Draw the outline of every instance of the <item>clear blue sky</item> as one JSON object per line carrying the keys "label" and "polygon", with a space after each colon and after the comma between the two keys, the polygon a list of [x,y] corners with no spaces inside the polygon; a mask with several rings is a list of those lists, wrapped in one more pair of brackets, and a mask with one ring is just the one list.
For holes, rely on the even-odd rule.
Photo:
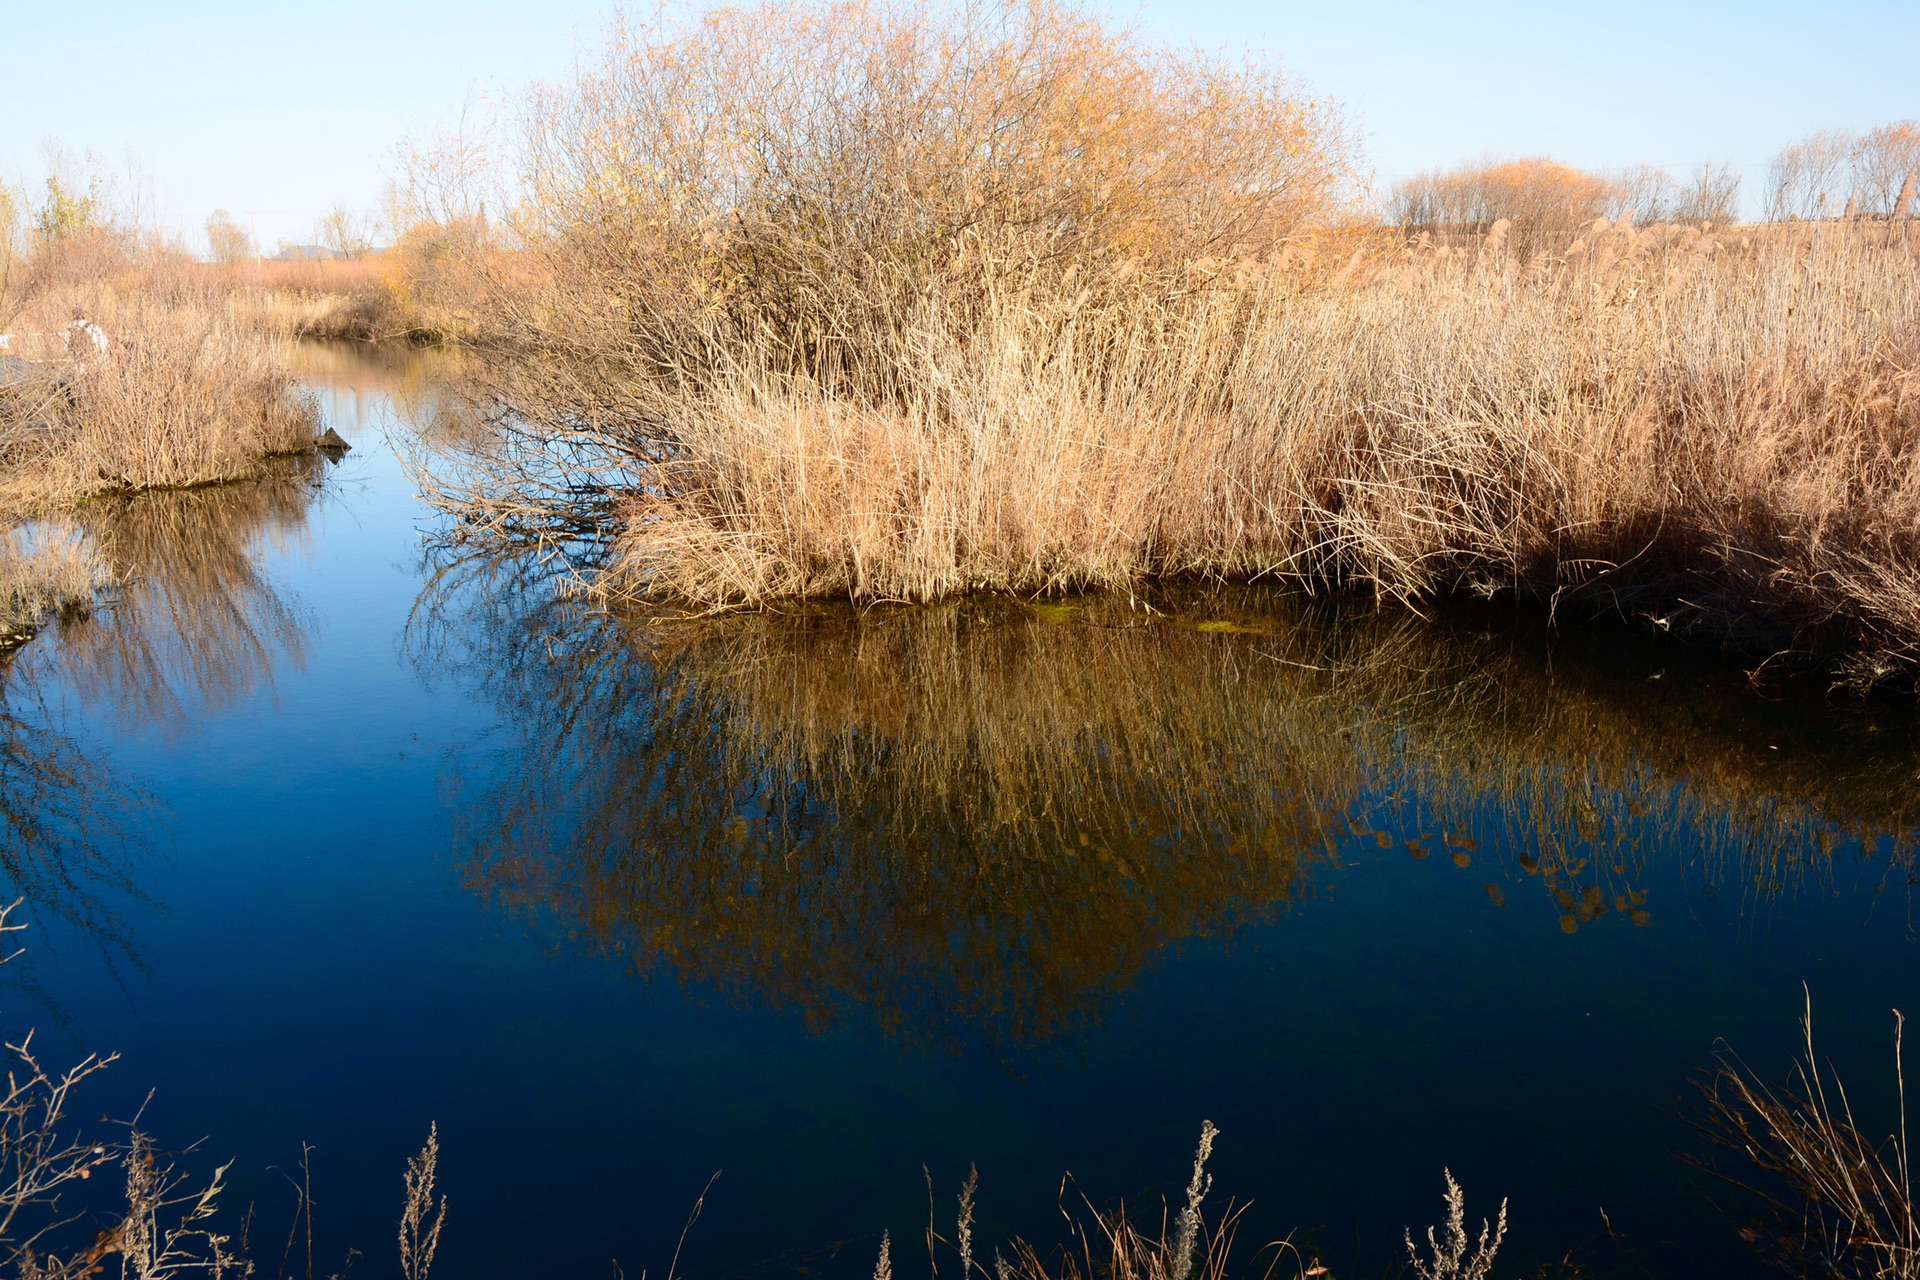
{"label": "clear blue sky", "polygon": [[[1703,160],[1730,160],[1748,172],[1752,189],[1774,148],[1810,131],[1920,117],[1920,1],[1803,3],[1310,3],[1233,0],[1106,0],[1106,7],[1167,40],[1276,54],[1300,79],[1344,102],[1365,135],[1369,162],[1382,181],[1476,156],[1545,154],[1594,169],[1651,161],[1679,171]],[[341,0],[325,5],[215,2],[30,4],[6,0],[0,22],[0,174],[38,184],[45,137],[96,152],[116,166],[130,150],[156,182],[170,223],[194,231],[215,206],[254,222],[263,243],[306,238],[313,221],[337,201],[371,207],[395,140],[449,115],[473,89],[495,93],[564,71],[609,6],[587,0],[508,4],[485,0]]]}

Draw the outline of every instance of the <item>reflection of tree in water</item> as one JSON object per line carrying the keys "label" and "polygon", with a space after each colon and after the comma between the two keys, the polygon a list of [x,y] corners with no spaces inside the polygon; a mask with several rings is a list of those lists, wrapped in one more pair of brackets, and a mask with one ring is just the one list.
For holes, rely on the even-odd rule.
{"label": "reflection of tree in water", "polygon": [[128,869],[140,848],[137,821],[147,799],[86,753],[75,739],[54,729],[33,668],[17,651],[0,656],[0,870],[6,902],[24,898],[37,913],[45,912],[116,950],[130,950],[114,904],[139,896]]}
{"label": "reflection of tree in water", "polygon": [[1450,859],[1500,904],[1514,891],[1545,898],[1569,932],[1615,911],[1646,924],[1650,859],[1681,857],[1706,884],[1778,893],[1827,868],[1832,854],[1913,831],[1912,751],[1847,754],[1846,740],[1784,743],[1764,704],[1698,691],[1657,701],[1635,684],[1565,675],[1502,640],[1404,619],[1289,617],[1271,596],[1195,594],[1161,617],[1113,603],[1068,607],[979,602],[861,615],[836,610],[649,625],[585,618],[499,566],[431,592],[413,635],[423,663],[453,665],[482,684],[517,729],[496,791],[468,809],[462,843],[473,888],[647,974],[663,969],[742,998],[797,1008],[819,1021],[862,1007],[887,1026],[955,1043],[1043,1040],[1081,1024],[1170,944],[1267,918],[1334,876],[1341,850],[1389,847],[1400,857]]}
{"label": "reflection of tree in water", "polygon": [[303,662],[306,638],[296,611],[260,572],[256,555],[262,540],[297,536],[314,493],[317,459],[288,459],[272,479],[256,483],[139,496],[92,504],[78,517],[89,541],[118,585],[110,602],[86,616],[69,616],[25,648],[0,659],[0,896],[25,898],[34,914],[46,913],[121,951],[132,949],[117,912],[140,895],[133,874],[152,800],[60,728],[56,684],[66,696],[108,705],[128,723],[183,728],[190,714],[238,700],[259,687],[280,661]]}
{"label": "reflection of tree in water", "polygon": [[310,504],[323,483],[324,462],[316,457],[282,458],[272,474],[261,482],[139,495],[89,507],[82,523],[92,543],[122,585],[110,607],[62,631],[59,649],[74,686],[90,700],[109,703],[131,722],[184,727],[189,716],[233,704],[257,691],[283,661],[298,669],[306,658],[305,621],[259,567],[262,546],[283,547],[305,536]]}

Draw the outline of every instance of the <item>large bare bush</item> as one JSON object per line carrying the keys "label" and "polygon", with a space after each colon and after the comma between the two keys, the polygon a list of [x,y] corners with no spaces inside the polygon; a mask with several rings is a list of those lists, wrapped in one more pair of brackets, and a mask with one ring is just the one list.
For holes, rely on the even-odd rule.
{"label": "large bare bush", "polygon": [[[663,383],[674,403],[691,380],[750,361],[833,381],[846,369],[884,381],[902,353],[898,341],[938,291],[942,305],[991,306],[999,290],[1039,289],[1068,297],[1103,286],[1182,290],[1197,260],[1268,253],[1305,221],[1324,214],[1351,164],[1347,137],[1332,104],[1309,97],[1274,69],[1167,51],[1091,15],[1051,2],[961,4],[823,2],[717,11],[678,25],[613,24],[604,51],[526,104],[512,209],[445,219],[422,286],[467,302],[468,329],[610,365],[637,390]],[[551,386],[546,400],[603,413],[623,407],[618,392],[573,405],[579,393]]]}

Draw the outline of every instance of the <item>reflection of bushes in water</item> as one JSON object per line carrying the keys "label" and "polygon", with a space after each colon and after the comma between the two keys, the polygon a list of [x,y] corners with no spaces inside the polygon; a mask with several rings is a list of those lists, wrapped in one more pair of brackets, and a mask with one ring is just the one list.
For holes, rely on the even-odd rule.
{"label": "reflection of bushes in water", "polygon": [[81,700],[105,702],[131,721],[182,727],[191,711],[233,702],[256,690],[278,661],[304,662],[306,640],[299,613],[258,568],[256,553],[262,540],[280,543],[300,536],[313,494],[317,458],[277,459],[272,479],[245,485],[151,493],[92,504],[75,516],[92,556],[118,585],[107,607],[60,618],[57,645],[35,644],[0,660],[0,896],[25,898],[33,911],[47,911],[98,938],[125,945],[113,902],[140,896],[129,868],[142,847],[139,818],[149,799],[58,728],[41,690],[55,676]]}
{"label": "reflection of bushes in water", "polygon": [[[582,632],[551,661],[510,668],[497,690],[526,722],[528,751],[470,839],[474,886],[512,904],[551,904],[587,942],[622,953],[642,973],[664,967],[742,995],[796,1006],[823,1021],[862,1004],[885,1024],[950,1037],[978,1034],[995,1041],[1048,1037],[1129,977],[1165,941],[1228,928],[1289,898],[1325,841],[1326,821],[1300,794],[1278,785],[1241,707],[1169,702],[1179,687],[1141,669],[1121,692],[1143,708],[1123,733],[1074,712],[1116,705],[1094,667],[1053,666],[1045,635],[1013,629],[974,630],[966,611],[944,610],[922,620],[957,646],[983,640],[993,672],[971,688],[912,688],[913,635],[837,649],[833,637],[767,626],[702,634],[671,655],[608,629]],[[753,693],[712,677],[717,646],[772,675],[787,644],[848,657],[845,669],[785,668],[816,696],[844,685],[899,727],[927,726],[926,736],[754,719]],[[1035,709],[1030,733],[964,700]],[[1054,701],[1025,685],[1052,681]]]}
{"label": "reflection of bushes in water", "polygon": [[35,912],[45,911],[116,949],[127,945],[114,903],[139,896],[128,869],[129,857],[140,848],[135,819],[148,800],[83,750],[78,741],[50,726],[31,661],[18,654],[0,657],[0,871],[6,903],[23,897]]}
{"label": "reflection of bushes in water", "polygon": [[237,703],[260,687],[280,660],[303,666],[307,639],[300,614],[260,569],[258,553],[263,543],[282,548],[305,537],[307,516],[325,463],[314,456],[273,460],[272,476],[257,483],[138,495],[94,504],[82,512],[82,522],[100,556],[123,585],[109,609],[61,628],[61,660],[84,696],[112,701],[130,718],[180,726],[194,704],[203,709]]}
{"label": "reflection of bushes in water", "polygon": [[1171,942],[1269,917],[1327,873],[1335,844],[1358,836],[1472,867],[1482,845],[1510,852],[1519,865],[1477,870],[1497,903],[1515,882],[1538,881],[1568,929],[1616,910],[1649,920],[1644,875],[1656,850],[1683,849],[1695,874],[1777,892],[1819,865],[1810,853],[1911,831],[1910,758],[1871,769],[1804,750],[1773,753],[1736,710],[1557,676],[1510,645],[1401,620],[1286,617],[1256,593],[1190,598],[1168,619],[1112,603],[1040,608],[979,601],[895,613],[766,615],[633,627],[516,609],[498,592],[469,658],[526,739],[500,788],[463,834],[477,890],[544,916],[644,973],[659,969],[824,1018],[862,1004],[890,1026],[1008,1041],[1067,1030]]}

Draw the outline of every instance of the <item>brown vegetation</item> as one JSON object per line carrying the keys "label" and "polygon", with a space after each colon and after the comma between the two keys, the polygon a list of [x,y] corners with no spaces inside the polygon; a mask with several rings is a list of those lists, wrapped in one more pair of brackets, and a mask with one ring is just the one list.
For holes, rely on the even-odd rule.
{"label": "brown vegetation", "polygon": [[1916,182],[1920,182],[1920,122],[1908,120],[1878,127],[1861,136],[1837,129],[1814,133],[1779,151],[1769,167],[1767,195],[1767,218],[1777,221],[1844,217],[1889,220],[1915,215]]}
{"label": "brown vegetation", "polygon": [[822,3],[795,14],[719,14],[667,32],[616,27],[606,57],[530,103],[514,202],[448,222],[408,289],[476,336],[475,394],[500,431],[426,477],[468,536],[571,544],[598,536],[600,592],[720,609],[793,597],[924,600],[975,590],[1066,591],[1189,574],[1354,586],[1410,601],[1466,590],[1644,613],[1664,627],[1703,624],[1773,650],[1830,641],[1888,669],[1920,659],[1920,403],[1915,394],[1920,249],[1908,223],[1743,231],[1599,219],[1618,187],[1541,161],[1480,171],[1453,213],[1480,231],[1467,246],[1402,241],[1338,221],[1349,147],[1336,114],[1269,74],[1165,54],[1074,12],[1044,4],[962,10]]}
{"label": "brown vegetation", "polygon": [[[0,512],[18,515],[58,509],[106,493],[231,481],[258,475],[264,457],[310,449],[317,430],[313,412],[286,370],[286,351],[198,300],[94,287],[53,290],[20,315],[21,328],[41,331],[46,359],[0,393]],[[79,315],[100,328],[102,348],[69,327]]]}
{"label": "brown vegetation", "polygon": [[286,341],[258,333],[207,287],[199,267],[138,230],[116,222],[94,196],[75,198],[52,178],[39,207],[18,192],[0,191],[0,478],[0,531],[36,519],[39,526],[10,533],[0,560],[0,623],[19,636],[54,612],[85,608],[98,581],[94,549],[60,535],[44,518],[108,495],[213,484],[261,476],[274,455],[312,451],[317,427],[314,407],[288,371]]}
{"label": "brown vegetation", "polygon": [[1904,1084],[1903,1017],[1895,1010],[1893,1131],[1881,1138],[1862,1131],[1848,1091],[1831,1065],[1823,1065],[1815,1051],[1810,994],[1803,1022],[1802,1054],[1784,1085],[1773,1085],[1728,1050],[1704,1085],[1708,1114],[1702,1128],[1722,1145],[1743,1157],[1751,1171],[1728,1176],[1730,1181],[1757,1194],[1766,1213],[1764,1237],[1780,1251],[1785,1268],[1794,1273],[1895,1280],[1920,1278],[1920,1222],[1913,1191]]}

